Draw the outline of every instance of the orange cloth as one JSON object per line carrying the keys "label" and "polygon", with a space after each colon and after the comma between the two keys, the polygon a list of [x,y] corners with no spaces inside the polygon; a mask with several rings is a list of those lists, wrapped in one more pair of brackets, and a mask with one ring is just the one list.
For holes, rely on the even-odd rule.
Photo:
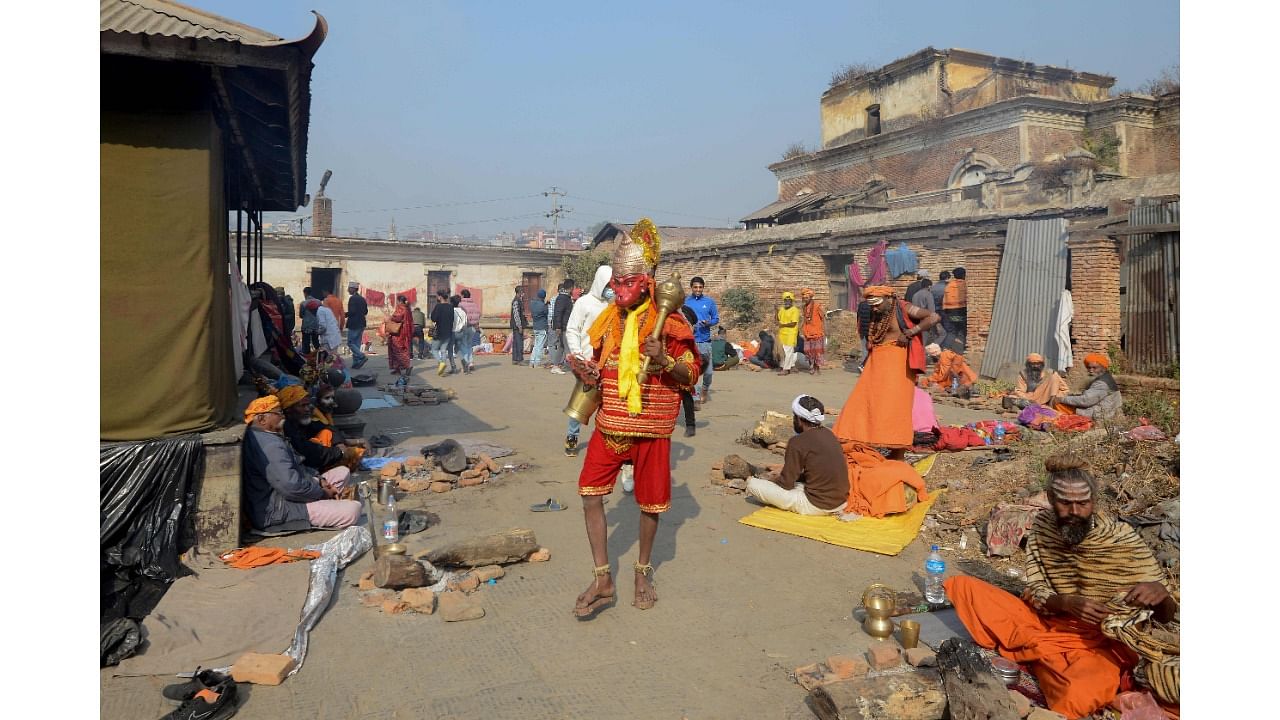
{"label": "orange cloth", "polygon": [[1069,393],[1069,388],[1067,384],[1057,372],[1047,370],[1043,372],[1041,380],[1034,391],[1028,393],[1026,380],[1023,374],[1019,374],[1015,391],[1011,394],[1015,397],[1027,400],[1040,405],[1048,405],[1050,399],[1055,396],[1060,397]]}
{"label": "orange cloth", "polygon": [[236,549],[221,556],[222,561],[234,569],[250,569],[275,564],[283,564],[299,560],[320,558],[321,553],[313,550],[296,550],[281,548],[255,546],[251,547]]}
{"label": "orange cloth", "polygon": [[1042,616],[1020,599],[973,577],[957,576],[943,581],[947,597],[953,603],[960,619],[978,645],[996,650],[1006,659],[1030,664],[1051,709],[1070,718],[1085,717],[1109,704],[1119,690],[1121,673],[1135,665],[1137,658],[1128,648],[1103,636],[1100,629],[1069,616]]}
{"label": "orange cloth", "polygon": [[863,296],[867,298],[882,297],[891,297],[894,293],[893,287],[888,286],[878,285],[866,287],[863,291]]}
{"label": "orange cloth", "polygon": [[802,327],[802,335],[807,339],[822,339],[825,335],[825,315],[823,307],[815,300],[803,305],[803,313],[804,321]]}
{"label": "orange cloth", "polygon": [[287,409],[308,398],[308,391],[300,385],[289,385],[279,390],[276,394],[279,399],[282,408]]}
{"label": "orange cloth", "polygon": [[269,395],[253,400],[246,409],[244,413],[245,422],[250,423],[257,415],[269,412],[279,412],[281,409],[280,399],[274,395]]}
{"label": "orange cloth", "polygon": [[1061,414],[1070,415],[1077,415],[1075,407],[1066,405],[1060,402],[1052,404],[1052,409],[1053,409]]}
{"label": "orange cloth", "polygon": [[967,307],[967,285],[965,280],[954,278],[948,281],[944,292],[942,304],[942,309],[955,309]]}
{"label": "orange cloth", "polygon": [[947,388],[951,385],[953,377],[958,377],[962,386],[970,386],[978,380],[978,376],[967,363],[964,356],[948,349],[942,351],[939,357],[934,374],[923,381],[923,386],[927,388],[931,384],[935,384],[941,388]]}
{"label": "orange cloth", "polygon": [[1084,358],[1083,363],[1090,364],[1099,365],[1107,369],[1109,369],[1111,363],[1110,359],[1107,355],[1099,353],[1090,353]]}
{"label": "orange cloth", "polygon": [[908,349],[894,344],[885,344],[873,348],[860,377],[844,404],[833,428],[837,438],[875,447],[904,448],[911,446],[913,438],[912,408],[914,400],[915,372],[908,369]]}
{"label": "orange cloth", "polygon": [[345,313],[342,302],[336,295],[330,294],[323,300],[323,304],[331,310],[334,315],[340,330],[345,329]]}
{"label": "orange cloth", "polygon": [[913,466],[905,462],[885,459],[878,451],[870,447],[842,439],[841,443],[849,473],[850,492],[844,511],[866,516],[881,518],[887,515],[905,512],[908,508],[904,485],[915,489],[918,501],[928,500],[925,482]]}
{"label": "orange cloth", "polygon": [[[355,447],[347,447],[342,459],[333,466],[342,465],[353,471],[357,470],[360,463],[365,453],[365,448]],[[315,434],[310,440],[312,442],[327,448],[334,446],[334,437],[332,429],[327,428]]]}

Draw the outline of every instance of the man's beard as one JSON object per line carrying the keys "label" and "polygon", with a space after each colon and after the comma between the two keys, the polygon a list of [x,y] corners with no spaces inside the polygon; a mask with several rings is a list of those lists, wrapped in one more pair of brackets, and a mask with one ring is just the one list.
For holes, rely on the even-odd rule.
{"label": "man's beard", "polygon": [[306,415],[296,418],[295,417],[295,422],[303,426],[306,426],[311,424],[314,418],[310,415]]}
{"label": "man's beard", "polygon": [[1093,515],[1086,518],[1070,518],[1058,520],[1058,528],[1063,541],[1070,546],[1075,546],[1082,542],[1094,526]]}

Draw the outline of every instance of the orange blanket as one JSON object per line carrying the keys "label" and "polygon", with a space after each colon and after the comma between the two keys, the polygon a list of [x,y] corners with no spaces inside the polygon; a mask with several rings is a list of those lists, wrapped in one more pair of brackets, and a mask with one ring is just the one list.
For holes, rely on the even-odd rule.
{"label": "orange blanket", "polygon": [[1030,664],[1051,709],[1070,718],[1084,717],[1106,706],[1118,693],[1122,671],[1134,667],[1137,658],[1128,648],[1103,636],[1099,627],[1088,625],[1070,616],[1041,616],[1019,598],[975,578],[957,575],[944,581],[944,588],[960,619],[978,645],[995,650],[1010,660]]}
{"label": "orange blanket", "polygon": [[918,500],[928,500],[924,480],[910,464],[901,461],[887,460],[877,451],[870,447],[842,439],[841,443],[849,473],[850,491],[845,511],[865,516],[881,518],[887,515],[905,512],[908,508],[905,491],[906,486],[912,487],[916,492]]}
{"label": "orange blanket", "polygon": [[913,439],[912,412],[916,373],[908,369],[908,350],[894,343],[873,348],[861,375],[847,399],[832,429],[837,438],[875,447],[902,448],[911,446]]}

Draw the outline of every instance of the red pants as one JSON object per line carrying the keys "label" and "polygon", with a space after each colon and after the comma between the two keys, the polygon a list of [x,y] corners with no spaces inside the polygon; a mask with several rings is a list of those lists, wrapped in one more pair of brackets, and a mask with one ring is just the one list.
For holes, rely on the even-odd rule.
{"label": "red pants", "polygon": [[959,617],[978,645],[995,650],[1008,659],[1030,664],[1051,709],[1070,718],[1081,718],[1107,706],[1119,690],[1122,672],[1133,667],[1137,657],[1122,645],[1106,638],[1096,626],[1090,626],[1070,616],[1041,616],[1018,597],[972,577],[957,576],[944,580],[944,588]]}
{"label": "red pants", "polygon": [[621,466],[629,461],[634,464],[635,498],[642,511],[648,513],[660,513],[669,509],[671,495],[670,438],[637,438],[606,435],[597,429],[590,439],[579,481],[579,495],[584,496],[608,495],[612,492]]}

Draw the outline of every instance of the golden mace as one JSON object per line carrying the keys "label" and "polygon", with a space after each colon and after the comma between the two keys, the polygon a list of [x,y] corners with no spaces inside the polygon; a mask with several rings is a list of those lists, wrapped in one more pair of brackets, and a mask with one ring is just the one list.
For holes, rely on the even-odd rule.
{"label": "golden mace", "polygon": [[[678,271],[672,273],[669,279],[657,285],[654,299],[656,303],[658,312],[656,324],[651,335],[655,339],[661,339],[666,318],[677,310],[683,305],[686,295],[682,284],[680,275]],[[653,359],[647,356],[638,375],[638,381],[642,386],[648,377],[650,363]]]}

